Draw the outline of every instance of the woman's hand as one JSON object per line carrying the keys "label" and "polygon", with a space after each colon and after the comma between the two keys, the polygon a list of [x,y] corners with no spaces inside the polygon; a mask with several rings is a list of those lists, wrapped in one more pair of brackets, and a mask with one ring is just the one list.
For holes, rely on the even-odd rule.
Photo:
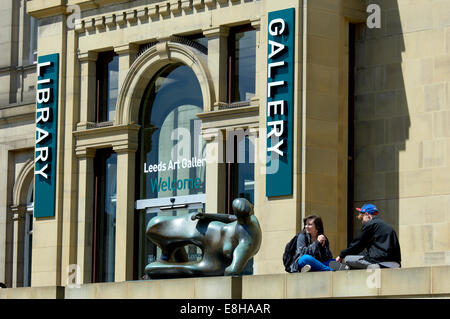
{"label": "woman's hand", "polygon": [[326,241],[326,237],[323,235],[319,235],[317,239],[322,246],[324,246]]}

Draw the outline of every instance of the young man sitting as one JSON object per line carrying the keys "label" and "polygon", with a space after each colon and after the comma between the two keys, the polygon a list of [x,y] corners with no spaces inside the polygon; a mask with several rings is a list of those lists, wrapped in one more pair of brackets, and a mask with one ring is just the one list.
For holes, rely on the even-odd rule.
{"label": "young man sitting", "polygon": [[399,243],[395,230],[382,219],[378,216],[379,212],[376,206],[372,204],[366,204],[359,208],[355,208],[359,213],[358,218],[362,223],[361,233],[352,241],[348,248],[343,249],[335,261],[330,262],[329,267],[334,270],[355,269],[365,269],[372,265],[378,265],[384,268],[397,268],[401,267],[401,255]]}

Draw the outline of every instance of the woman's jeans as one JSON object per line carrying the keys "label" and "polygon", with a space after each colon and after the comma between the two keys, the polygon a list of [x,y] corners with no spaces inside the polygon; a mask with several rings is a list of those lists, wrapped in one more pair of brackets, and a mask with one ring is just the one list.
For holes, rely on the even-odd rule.
{"label": "woman's jeans", "polygon": [[297,262],[299,266],[299,270],[303,267],[308,264],[311,266],[311,270],[314,271],[332,271],[332,269],[327,265],[334,259],[330,259],[330,260],[323,263],[313,257],[309,255],[304,255],[299,258]]}

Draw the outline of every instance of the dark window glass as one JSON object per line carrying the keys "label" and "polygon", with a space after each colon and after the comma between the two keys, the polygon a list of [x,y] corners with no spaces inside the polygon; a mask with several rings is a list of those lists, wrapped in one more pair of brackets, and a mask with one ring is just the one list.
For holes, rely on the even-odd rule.
{"label": "dark window glass", "polygon": [[118,55],[113,52],[105,52],[98,55],[96,75],[97,75],[97,92],[96,115],[96,122],[108,122],[114,120],[116,105],[118,94],[118,83],[119,61]]}
{"label": "dark window glass", "polygon": [[[242,133],[244,131],[239,131],[227,136],[227,141],[231,140],[233,141],[231,150],[227,145],[227,153],[232,150],[232,154],[227,154],[227,162],[226,166],[227,172],[227,211],[229,214],[233,214],[232,208],[231,206],[234,199],[239,197],[241,198],[245,198],[254,204],[254,160],[255,156],[254,139],[250,136]],[[253,258],[251,258],[243,270],[242,275],[249,275],[253,274]]]}
{"label": "dark window glass", "polygon": [[[227,212],[232,214],[231,204],[234,199],[240,197],[245,198],[254,204],[254,145],[253,140],[249,135],[238,134],[229,136],[233,139],[233,154],[227,154]],[[227,146],[227,153],[232,150]]]}
{"label": "dark window glass", "polygon": [[94,237],[93,276],[94,274],[93,282],[114,282],[115,254],[116,214],[116,187],[117,165],[117,155],[110,149],[106,150],[98,150],[95,159],[95,186],[94,221]]}
{"label": "dark window glass", "polygon": [[230,29],[229,42],[228,75],[228,102],[230,103],[244,101],[249,101],[255,94],[256,55],[256,31],[248,26],[235,28]]}
{"label": "dark window glass", "polygon": [[27,210],[25,216],[24,253],[23,258],[24,256],[23,281],[24,279],[23,286],[26,287],[31,287],[32,251],[32,245],[33,223],[34,199],[34,187],[33,182],[29,188],[27,196]]}
{"label": "dark window glass", "polygon": [[29,19],[29,35],[30,39],[29,44],[29,63],[31,64],[37,61],[37,50],[38,30],[38,26],[37,19],[34,18],[30,16]]}

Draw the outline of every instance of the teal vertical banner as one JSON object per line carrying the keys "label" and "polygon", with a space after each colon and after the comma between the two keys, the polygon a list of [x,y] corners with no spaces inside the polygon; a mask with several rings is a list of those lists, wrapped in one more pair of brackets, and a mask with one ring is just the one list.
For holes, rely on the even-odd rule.
{"label": "teal vertical banner", "polygon": [[56,172],[57,131],[58,107],[58,89],[59,67],[59,54],[52,54],[38,57],[37,72],[37,85],[36,98],[37,102],[36,111],[36,131],[35,154],[35,171],[34,218],[55,217]]}
{"label": "teal vertical banner", "polygon": [[294,128],[293,124],[294,118],[294,65],[295,43],[294,39],[295,33],[295,9],[292,8],[268,13],[268,39],[267,62],[267,101],[266,108],[267,118],[266,122],[267,134],[266,195],[267,197],[292,195],[293,191],[293,146]]}

